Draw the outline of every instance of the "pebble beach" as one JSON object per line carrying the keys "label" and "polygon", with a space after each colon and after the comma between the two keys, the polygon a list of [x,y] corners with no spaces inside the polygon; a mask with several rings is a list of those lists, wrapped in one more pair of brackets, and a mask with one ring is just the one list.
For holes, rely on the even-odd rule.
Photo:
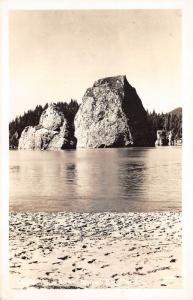
{"label": "pebble beach", "polygon": [[10,255],[10,287],[14,289],[36,289],[44,288],[48,289],[103,288],[181,288],[182,280],[181,275],[181,211],[176,211],[164,212],[126,213],[66,213],[62,212],[52,213],[10,212]]}

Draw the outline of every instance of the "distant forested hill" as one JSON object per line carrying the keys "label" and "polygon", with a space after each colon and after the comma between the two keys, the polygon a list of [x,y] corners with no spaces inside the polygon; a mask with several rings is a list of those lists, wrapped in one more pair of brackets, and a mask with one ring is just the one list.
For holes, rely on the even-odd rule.
{"label": "distant forested hill", "polygon": [[[38,125],[40,117],[42,113],[48,106],[48,103],[44,106],[39,105],[33,110],[29,110],[22,115],[17,117],[12,121],[9,124],[9,148],[12,149],[17,149],[18,145],[18,141],[24,128],[27,126],[34,126]],[[56,103],[58,108],[64,115],[67,120],[70,127],[71,132],[74,132],[74,118],[76,114],[79,107],[79,105],[76,100],[72,100],[68,103],[64,102],[58,102]]]}
{"label": "distant forested hill", "polygon": [[178,117],[182,116],[182,108],[180,107],[177,108],[169,112],[169,114],[177,115]]}

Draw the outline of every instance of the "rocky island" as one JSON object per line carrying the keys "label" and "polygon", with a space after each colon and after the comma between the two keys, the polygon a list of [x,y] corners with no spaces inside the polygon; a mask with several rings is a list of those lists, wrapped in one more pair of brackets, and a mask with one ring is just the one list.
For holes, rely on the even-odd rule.
{"label": "rocky island", "polygon": [[38,126],[27,126],[23,131],[19,140],[18,149],[35,150],[56,150],[76,147],[76,140],[78,148],[92,148],[115,147],[142,146],[148,146],[152,145],[149,137],[147,115],[141,101],[134,88],[128,82],[125,76],[116,76],[97,80],[94,84],[92,88],[88,88],[84,96],[81,104],[74,121],[75,132],[73,137],[70,133],[68,123],[62,112],[59,111],[56,104],[50,103],[47,109],[43,111]]}
{"label": "rocky island", "polygon": [[[94,82],[93,86],[87,89],[80,105],[75,99],[68,102],[47,103],[44,107],[38,104],[34,110],[29,110],[21,116],[16,117],[9,125],[9,149],[38,150],[57,150],[79,148],[107,148],[145,146],[165,145],[176,144],[176,141],[182,141],[182,110],[180,107],[168,113],[160,113],[150,112],[144,109],[142,102],[137,93],[134,87],[129,84],[125,75],[102,78]],[[169,137],[172,133],[172,142],[161,142],[160,133],[166,133]]]}
{"label": "rocky island", "polygon": [[44,110],[40,118],[39,125],[33,127],[28,125],[23,131],[19,140],[18,149],[33,150],[37,149],[38,150],[55,150],[69,148],[74,148],[76,144],[75,138],[70,139],[70,133],[68,123],[64,116],[62,112],[58,111],[57,105],[51,103],[46,110]]}

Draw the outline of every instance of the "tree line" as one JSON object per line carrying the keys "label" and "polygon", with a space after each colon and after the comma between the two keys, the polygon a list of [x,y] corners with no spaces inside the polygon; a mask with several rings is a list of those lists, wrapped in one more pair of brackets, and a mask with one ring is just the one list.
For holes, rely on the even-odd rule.
{"label": "tree line", "polygon": [[[148,123],[149,131],[149,136],[152,142],[154,143],[156,139],[156,134],[157,130],[165,130],[167,131],[172,130],[175,139],[182,139],[182,112],[180,108],[170,113],[159,113],[146,111]],[[22,132],[26,126],[35,126],[39,124],[39,120],[42,113],[48,106],[47,102],[45,106],[37,105],[34,110],[29,110],[22,115],[17,117],[9,123],[9,145],[10,149],[18,149],[18,142]],[[68,121],[70,134],[73,136],[74,134],[74,118],[79,108],[79,105],[76,100],[72,100],[68,103],[64,102],[58,102],[56,103],[58,110],[62,112],[67,120]]]}
{"label": "tree line", "polygon": [[173,111],[169,113],[156,113],[153,109],[153,112],[149,112],[147,109],[147,116],[151,140],[155,141],[156,140],[156,136],[157,130],[161,130],[172,131],[174,139],[177,140],[182,138],[182,112],[181,108],[178,109]]}

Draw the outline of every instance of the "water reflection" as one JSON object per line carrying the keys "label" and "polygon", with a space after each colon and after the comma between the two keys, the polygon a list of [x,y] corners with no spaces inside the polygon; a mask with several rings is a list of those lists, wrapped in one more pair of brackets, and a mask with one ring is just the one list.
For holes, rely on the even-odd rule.
{"label": "water reflection", "polygon": [[116,211],[123,212],[134,211],[161,210],[171,208],[180,208],[181,204],[181,149],[176,147],[165,147],[157,149],[153,148],[90,149],[55,152],[35,151],[10,151],[10,209],[22,211],[85,211],[83,212]]}
{"label": "water reflection", "polygon": [[80,206],[84,207],[84,210],[99,211],[103,211],[112,210],[114,199],[118,197],[118,191],[117,189],[119,181],[118,176],[118,154],[116,151],[112,151],[112,149],[105,149],[105,151],[102,149],[87,150],[89,151],[81,150],[77,151],[77,184],[76,188],[79,199]]}

